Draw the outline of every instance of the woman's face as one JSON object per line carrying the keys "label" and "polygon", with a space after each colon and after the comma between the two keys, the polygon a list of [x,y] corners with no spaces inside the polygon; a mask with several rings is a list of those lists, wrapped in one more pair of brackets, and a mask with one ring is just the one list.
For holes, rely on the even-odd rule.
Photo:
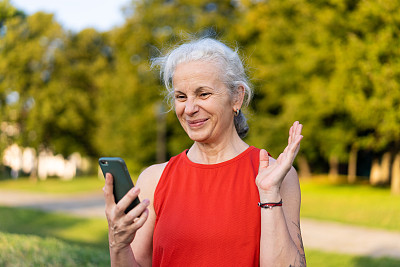
{"label": "woman's face", "polygon": [[221,81],[219,68],[213,63],[201,61],[195,61],[179,64],[175,70],[173,81],[176,114],[182,126],[190,138],[194,141],[208,143],[219,142],[224,136],[229,135],[229,130],[234,130],[233,117],[233,110],[237,108],[225,84]]}

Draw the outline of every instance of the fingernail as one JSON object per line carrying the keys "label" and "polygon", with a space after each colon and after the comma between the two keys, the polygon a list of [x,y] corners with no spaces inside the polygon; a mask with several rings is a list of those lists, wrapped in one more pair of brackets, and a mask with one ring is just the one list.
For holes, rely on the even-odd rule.
{"label": "fingernail", "polygon": [[148,199],[144,199],[143,202],[146,206],[150,204],[150,201]]}
{"label": "fingernail", "polygon": [[131,190],[131,191],[133,194],[137,194],[139,192],[139,188],[135,187],[134,186]]}

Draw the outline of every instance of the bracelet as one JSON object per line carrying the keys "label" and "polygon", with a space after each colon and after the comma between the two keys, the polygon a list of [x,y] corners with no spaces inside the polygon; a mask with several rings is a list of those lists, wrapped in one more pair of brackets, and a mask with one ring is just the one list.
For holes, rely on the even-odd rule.
{"label": "bracelet", "polygon": [[274,202],[264,203],[259,202],[258,205],[261,208],[272,209],[274,207],[278,206],[282,206],[283,202],[282,203],[282,198],[279,202],[275,203]]}

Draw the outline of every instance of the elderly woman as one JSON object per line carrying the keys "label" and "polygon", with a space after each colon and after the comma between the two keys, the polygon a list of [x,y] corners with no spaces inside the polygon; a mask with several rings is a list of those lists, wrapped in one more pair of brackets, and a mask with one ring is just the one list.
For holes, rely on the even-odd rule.
{"label": "elderly woman", "polygon": [[[160,65],[163,79],[172,99],[176,115],[181,125],[193,142],[192,146],[167,162],[151,166],[142,172],[135,187],[116,205],[113,195],[113,177],[107,173],[104,191],[106,202],[106,214],[109,226],[109,241],[112,266],[306,266],[300,228],[300,190],[298,178],[292,164],[300,146],[302,125],[295,121],[289,132],[288,145],[275,161],[267,152],[248,145],[242,139],[249,130],[241,108],[250,101],[251,93],[242,63],[237,53],[217,40],[207,38],[180,45],[165,56],[155,60],[155,64]],[[142,202],[127,214],[123,212],[138,195]]]}

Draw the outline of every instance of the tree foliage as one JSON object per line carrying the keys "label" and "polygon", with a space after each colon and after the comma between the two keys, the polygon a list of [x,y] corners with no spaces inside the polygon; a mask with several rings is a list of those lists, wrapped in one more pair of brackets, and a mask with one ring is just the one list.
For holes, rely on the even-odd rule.
{"label": "tree foliage", "polygon": [[126,18],[124,25],[104,33],[90,29],[74,34],[65,31],[50,14],[38,13],[28,16],[17,10],[7,0],[0,2],[0,105],[2,124],[1,144],[3,148],[9,143],[14,142],[40,149],[49,148],[67,156],[76,150],[93,157],[111,155],[125,157],[132,169],[137,170],[154,162],[160,145],[157,141],[157,135],[163,132],[161,120],[166,120],[166,150],[169,157],[189,146],[191,142],[181,128],[170,108],[163,103],[163,89],[156,70],[150,70],[150,59],[173,46],[191,38],[207,35],[225,40],[231,46],[237,45],[248,66],[248,71],[255,88],[255,98],[247,112],[250,124],[249,143],[266,149],[276,156],[285,145],[287,128],[295,120],[300,120],[304,125],[301,155],[317,168],[330,160],[346,162],[354,149],[382,153],[388,151],[395,153],[400,150],[400,37],[400,1],[378,0],[299,0],[241,1],[171,0],[133,1],[123,10]]}
{"label": "tree foliage", "polygon": [[[362,149],[377,151],[386,150],[389,144],[395,144],[399,150],[399,81],[397,73],[398,67],[399,26],[398,19],[399,1],[320,1],[290,0],[288,1],[271,1],[251,2],[246,5],[246,21],[237,26],[238,38],[246,49],[246,54],[251,55],[251,62],[257,89],[257,100],[254,106],[256,135],[252,135],[254,142],[270,147],[273,152],[279,152],[278,145],[282,147],[283,139],[279,133],[283,131],[283,126],[296,119],[301,121],[305,124],[304,133],[303,151],[310,159],[321,156],[327,160],[333,157],[344,163],[348,158],[349,150],[353,144]],[[267,138],[260,138],[263,132]]]}

